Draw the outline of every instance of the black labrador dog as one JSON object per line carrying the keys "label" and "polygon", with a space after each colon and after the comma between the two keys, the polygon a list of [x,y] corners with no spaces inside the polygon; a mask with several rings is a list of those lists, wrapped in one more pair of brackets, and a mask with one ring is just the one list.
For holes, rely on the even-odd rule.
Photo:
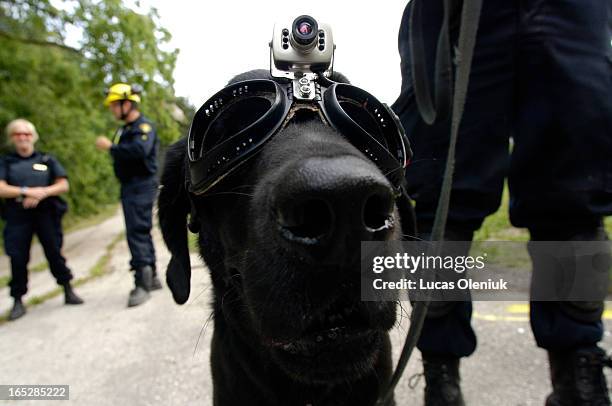
{"label": "black labrador dog", "polygon": [[[396,322],[396,303],[360,301],[360,240],[400,240],[403,234],[415,234],[414,212],[406,196],[396,200],[390,182],[377,167],[341,135],[312,114],[295,118],[256,155],[204,197],[190,197],[185,187],[188,176],[185,138],[171,146],[167,153],[159,198],[159,218],[163,236],[172,256],[166,279],[178,303],[186,302],[189,292],[190,265],[187,244],[187,224],[199,234],[199,250],[210,271],[214,292],[214,332],[212,343],[211,361],[215,406],[373,405],[390,378],[392,371],[391,350],[388,332]],[[239,75],[230,82],[258,78],[270,79],[268,71],[256,70]],[[381,214],[394,217],[392,226],[376,233],[372,231]],[[325,235],[317,244],[303,244],[309,235]],[[231,118],[240,121],[243,115]]]}

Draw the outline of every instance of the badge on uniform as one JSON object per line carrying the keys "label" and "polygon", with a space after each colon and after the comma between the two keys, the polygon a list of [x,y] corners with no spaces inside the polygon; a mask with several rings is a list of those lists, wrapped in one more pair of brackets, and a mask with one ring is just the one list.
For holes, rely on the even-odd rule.
{"label": "badge on uniform", "polygon": [[147,123],[141,123],[139,126],[139,128],[142,132],[146,134],[150,132],[152,129],[151,125]]}
{"label": "badge on uniform", "polygon": [[37,171],[46,171],[48,170],[48,166],[44,164],[36,163],[34,164],[33,165],[33,169]]}
{"label": "badge on uniform", "polygon": [[141,135],[141,139],[144,141],[146,141],[148,139],[148,135],[147,135],[152,129],[151,125],[147,123],[142,123],[139,125],[139,129],[144,133]]}

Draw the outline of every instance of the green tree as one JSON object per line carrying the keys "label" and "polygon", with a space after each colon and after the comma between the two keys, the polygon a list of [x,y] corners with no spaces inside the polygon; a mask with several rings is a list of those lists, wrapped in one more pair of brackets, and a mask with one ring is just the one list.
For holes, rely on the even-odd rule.
{"label": "green tree", "polygon": [[[174,95],[172,76],[178,50],[168,49],[169,33],[160,26],[158,13],[153,9],[143,15],[125,6],[118,0],[80,0],[76,1],[22,0],[0,1],[0,128],[4,128],[9,121],[19,116],[28,119],[36,125],[41,136],[37,149],[56,155],[67,170],[72,184],[68,198],[72,215],[80,216],[95,213],[102,206],[117,200],[118,189],[109,157],[95,150],[94,139],[101,134],[112,135],[117,125],[102,105],[104,88],[117,81],[141,84],[144,89],[142,109],[156,124],[162,143],[167,144],[183,135],[185,123],[172,116],[170,106],[188,110],[183,115],[189,118],[194,108]],[[68,45],[66,40],[68,31],[79,36],[78,46]],[[4,145],[1,150],[6,152],[8,146]]]}

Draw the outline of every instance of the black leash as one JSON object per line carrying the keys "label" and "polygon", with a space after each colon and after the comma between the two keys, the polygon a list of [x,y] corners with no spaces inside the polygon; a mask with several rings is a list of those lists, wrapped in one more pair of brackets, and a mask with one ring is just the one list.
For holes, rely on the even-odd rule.
{"label": "black leash", "polygon": [[[431,237],[432,241],[442,241],[447,220],[455,161],[455,154],[458,132],[465,105],[476,37],[482,4],[482,0],[463,0],[460,29],[456,59],[455,85],[452,93],[452,60],[450,44],[449,22],[453,7],[458,7],[460,2],[456,0],[444,0],[444,19],[438,42],[436,61],[435,108],[433,104],[428,84],[422,30],[422,26],[415,25],[414,15],[419,19],[423,0],[413,0],[413,8],[410,17],[410,39],[414,88],[416,101],[424,121],[430,124],[442,119],[452,109],[450,140],[445,170]],[[392,406],[394,391],[418,341],[426,316],[430,300],[428,295],[424,300],[415,302],[412,312],[410,325],[396,369],[389,384],[376,406]],[[441,255],[441,244],[433,244],[433,255]],[[440,88],[448,85],[448,89]],[[452,105],[447,101],[452,99]]]}

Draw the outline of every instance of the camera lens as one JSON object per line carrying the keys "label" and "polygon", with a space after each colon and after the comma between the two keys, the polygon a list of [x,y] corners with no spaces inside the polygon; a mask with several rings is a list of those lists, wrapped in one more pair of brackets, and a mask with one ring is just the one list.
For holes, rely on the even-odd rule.
{"label": "camera lens", "polygon": [[298,31],[303,35],[309,35],[312,31],[312,27],[308,22],[304,21],[305,22],[301,22],[298,27]]}
{"label": "camera lens", "polygon": [[306,46],[313,45],[317,36],[318,29],[318,25],[315,19],[307,15],[302,15],[295,19],[292,25],[292,34],[294,41],[298,44],[302,46]]}

